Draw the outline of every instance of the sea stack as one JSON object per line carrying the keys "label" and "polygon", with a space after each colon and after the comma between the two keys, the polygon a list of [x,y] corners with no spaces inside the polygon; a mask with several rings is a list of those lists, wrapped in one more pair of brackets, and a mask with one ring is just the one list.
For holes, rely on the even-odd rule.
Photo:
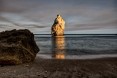
{"label": "sea stack", "polygon": [[51,32],[52,36],[63,36],[64,35],[65,23],[64,19],[58,14],[54,21],[54,23],[51,28]]}

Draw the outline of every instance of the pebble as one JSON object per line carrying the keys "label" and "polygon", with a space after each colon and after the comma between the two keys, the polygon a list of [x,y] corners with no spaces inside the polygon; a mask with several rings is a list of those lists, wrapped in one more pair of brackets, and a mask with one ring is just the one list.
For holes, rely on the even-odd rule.
{"label": "pebble", "polygon": [[25,65],[25,67],[29,67],[29,65]]}
{"label": "pebble", "polygon": [[47,73],[47,71],[44,72]]}

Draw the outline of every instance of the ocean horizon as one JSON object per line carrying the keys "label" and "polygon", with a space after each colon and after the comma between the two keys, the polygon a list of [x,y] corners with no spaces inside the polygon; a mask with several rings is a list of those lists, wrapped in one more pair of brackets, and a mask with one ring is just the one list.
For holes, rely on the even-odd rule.
{"label": "ocean horizon", "polygon": [[40,49],[40,51],[37,56],[44,58],[48,58],[52,59],[53,58],[57,58],[61,57],[65,59],[90,59],[99,58],[112,57],[116,57],[117,51],[117,35],[115,34],[66,34],[63,36],[56,37],[52,37],[51,34],[35,34],[35,38],[36,42]]}

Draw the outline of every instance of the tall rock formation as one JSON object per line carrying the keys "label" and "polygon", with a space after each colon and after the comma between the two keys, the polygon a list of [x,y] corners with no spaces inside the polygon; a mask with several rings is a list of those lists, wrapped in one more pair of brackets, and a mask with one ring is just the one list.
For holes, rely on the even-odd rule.
{"label": "tall rock formation", "polygon": [[39,50],[38,46],[37,46],[35,41],[34,38],[34,34],[29,31],[30,30],[24,29],[26,30],[22,29],[24,30],[16,30],[1,32],[0,35],[0,65],[3,64],[20,64],[24,63],[31,62],[35,59],[36,55],[37,54]]}
{"label": "tall rock formation", "polygon": [[52,36],[60,36],[64,35],[65,23],[65,22],[61,16],[59,15],[57,15],[57,18],[55,20],[53,26],[52,24],[51,32]]}

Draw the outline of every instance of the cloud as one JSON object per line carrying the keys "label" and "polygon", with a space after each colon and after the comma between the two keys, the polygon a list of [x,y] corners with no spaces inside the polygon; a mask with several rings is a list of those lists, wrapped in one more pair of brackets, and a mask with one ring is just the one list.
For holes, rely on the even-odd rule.
{"label": "cloud", "polygon": [[[9,20],[13,23],[14,22],[19,25],[24,24],[20,27],[28,28],[35,32],[39,32],[38,31],[42,32],[42,30],[45,32],[50,32],[50,29],[49,29],[53,23],[55,18],[57,14],[61,14],[65,20],[66,22],[66,31],[69,30],[77,29],[79,32],[80,28],[82,30],[94,30],[98,28],[99,29],[108,28],[106,29],[111,28],[116,29],[117,27],[117,7],[116,5],[117,1],[115,0],[48,0],[27,0],[0,0],[1,1],[2,1],[1,5],[2,9],[0,9],[2,14],[6,12],[10,17],[4,17]],[[30,24],[35,24],[32,27],[28,26]],[[19,17],[25,17],[23,18],[19,19],[21,18]],[[2,17],[4,16],[2,15],[1,15]],[[41,26],[40,28],[38,27]],[[17,17],[14,17],[15,16]],[[13,20],[14,19],[16,20]],[[45,27],[42,27],[43,26]],[[39,29],[36,29],[37,28]]]}

